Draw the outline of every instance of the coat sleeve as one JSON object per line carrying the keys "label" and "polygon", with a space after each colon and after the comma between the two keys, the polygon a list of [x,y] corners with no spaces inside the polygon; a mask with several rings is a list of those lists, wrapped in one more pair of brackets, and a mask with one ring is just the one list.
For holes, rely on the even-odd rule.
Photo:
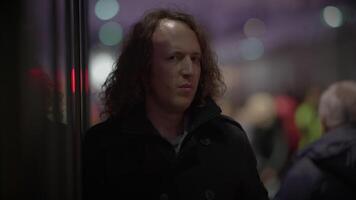
{"label": "coat sleeve", "polygon": [[224,130],[231,133],[236,137],[238,142],[237,146],[241,152],[241,157],[239,157],[241,164],[242,173],[241,177],[242,183],[241,188],[237,189],[243,193],[236,196],[238,199],[255,200],[268,200],[268,193],[260,179],[259,175],[257,171],[257,163],[256,158],[249,141],[245,132],[240,124],[234,120],[226,116],[222,116],[223,123],[228,126],[224,126]]}

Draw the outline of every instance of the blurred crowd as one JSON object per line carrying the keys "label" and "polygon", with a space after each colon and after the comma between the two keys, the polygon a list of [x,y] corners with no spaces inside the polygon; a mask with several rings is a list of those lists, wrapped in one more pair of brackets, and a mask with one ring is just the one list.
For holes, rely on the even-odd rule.
{"label": "blurred crowd", "polygon": [[309,144],[315,141],[321,137],[322,130],[320,120],[318,116],[318,104],[321,91],[320,87],[311,87],[306,90],[302,98],[286,94],[280,94],[276,95],[268,92],[260,92],[254,93],[247,97],[245,101],[239,106],[233,106],[223,101],[222,108],[225,114],[233,116],[234,119],[241,123],[247,133],[256,155],[258,168],[262,180],[268,191],[271,198],[274,196],[280,187],[280,183],[283,177],[291,165],[293,158],[297,151],[302,149]]}

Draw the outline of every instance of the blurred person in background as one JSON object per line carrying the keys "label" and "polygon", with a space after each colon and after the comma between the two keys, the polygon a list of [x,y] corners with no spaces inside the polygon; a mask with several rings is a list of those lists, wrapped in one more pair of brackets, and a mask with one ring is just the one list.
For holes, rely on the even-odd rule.
{"label": "blurred person in background", "polygon": [[294,157],[297,152],[300,138],[300,133],[296,125],[295,115],[297,106],[298,106],[298,102],[294,96],[286,93],[284,94],[280,94],[275,97],[277,116],[281,122],[281,126],[283,134],[286,139],[287,147],[286,152],[283,152],[285,160],[284,160],[282,168],[279,171],[279,176],[281,180],[292,163]]}
{"label": "blurred person in background", "polygon": [[288,143],[283,130],[281,121],[277,113],[277,108],[275,99],[273,95],[266,92],[259,92],[248,97],[245,105],[241,110],[237,117],[239,120],[247,130],[252,146],[257,158],[257,169],[261,176],[261,179],[269,193],[270,197],[273,197],[279,188],[279,184],[280,174],[286,162],[288,151]]}
{"label": "blurred person in background", "polygon": [[286,199],[291,200],[332,199],[341,199],[345,200],[352,199],[356,199],[356,99],[356,81],[341,81],[333,84],[322,94],[319,106],[319,114],[324,132],[323,136],[320,139],[308,146],[297,155],[295,163],[288,172],[275,199],[282,200]]}
{"label": "blurred person in background", "polygon": [[123,198],[136,199],[222,199],[226,200],[241,199],[268,199],[267,193],[257,173],[255,156],[243,129],[236,121],[222,115],[221,110],[212,99],[221,95],[225,86],[223,82],[215,59],[203,32],[196,24],[192,16],[181,12],[160,9],[149,12],[134,26],[128,36],[114,70],[110,75],[104,85],[105,112],[108,116],[107,120],[91,128],[85,135],[83,146],[83,199],[119,199]]}
{"label": "blurred person in background", "polygon": [[283,132],[284,132],[287,139],[288,147],[288,160],[292,157],[293,157],[297,150],[298,150],[298,146],[300,138],[300,133],[296,125],[295,115],[297,106],[298,104],[297,100],[292,95],[284,94],[280,94],[275,97],[277,114],[278,117],[281,121]]}
{"label": "blurred person in background", "polygon": [[318,103],[320,96],[320,87],[314,86],[307,89],[303,102],[298,106],[295,115],[295,122],[300,133],[300,138],[299,140],[298,149],[302,149],[302,148],[320,138],[321,134],[321,125],[320,120],[318,116]]}

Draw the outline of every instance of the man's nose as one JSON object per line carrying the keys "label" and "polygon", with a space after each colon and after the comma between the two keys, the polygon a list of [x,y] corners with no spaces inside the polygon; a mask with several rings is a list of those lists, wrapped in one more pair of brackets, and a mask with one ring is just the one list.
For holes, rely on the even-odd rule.
{"label": "man's nose", "polygon": [[181,70],[183,75],[192,75],[193,73],[193,62],[191,58],[189,57],[191,56],[185,56],[185,57],[182,64],[182,70]]}

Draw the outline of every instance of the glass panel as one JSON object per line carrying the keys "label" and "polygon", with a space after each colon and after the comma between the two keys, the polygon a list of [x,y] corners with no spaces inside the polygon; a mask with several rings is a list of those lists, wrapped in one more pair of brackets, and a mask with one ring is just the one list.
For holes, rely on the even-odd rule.
{"label": "glass panel", "polygon": [[0,199],[80,199],[80,133],[85,123],[86,118],[83,109],[86,94],[82,89],[86,79],[84,74],[86,65],[85,46],[85,5],[83,1],[58,0],[31,0],[25,1],[15,0],[5,4],[9,8],[4,12],[12,20],[7,27],[3,26],[5,31],[1,38],[2,45],[0,54],[5,55],[2,61],[5,66],[9,67],[7,73],[0,73],[1,79],[5,81],[3,92],[8,95],[1,99],[1,105],[6,107],[4,117],[1,118],[1,169],[0,173],[1,181]]}

